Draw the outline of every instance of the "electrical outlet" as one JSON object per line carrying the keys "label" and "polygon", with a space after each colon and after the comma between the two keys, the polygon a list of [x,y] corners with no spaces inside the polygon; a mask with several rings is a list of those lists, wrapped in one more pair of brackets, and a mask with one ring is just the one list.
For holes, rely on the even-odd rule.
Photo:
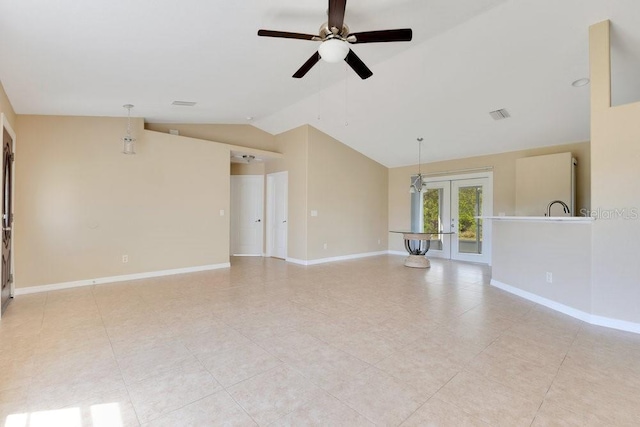
{"label": "electrical outlet", "polygon": [[553,279],[552,272],[546,272],[546,282],[548,283],[552,283],[553,281]]}
{"label": "electrical outlet", "polygon": [[326,250],[328,247],[327,243],[324,243],[323,248]]}
{"label": "electrical outlet", "polygon": [[128,263],[129,259],[128,261],[128,255],[122,255],[122,263]]}
{"label": "electrical outlet", "polygon": [[381,239],[378,239],[378,245],[382,244],[381,243]]}

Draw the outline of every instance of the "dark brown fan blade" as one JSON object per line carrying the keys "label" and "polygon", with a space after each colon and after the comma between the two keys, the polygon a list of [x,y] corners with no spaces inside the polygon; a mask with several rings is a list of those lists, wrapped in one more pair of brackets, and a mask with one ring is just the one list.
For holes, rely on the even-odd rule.
{"label": "dark brown fan blade", "polygon": [[277,31],[274,31],[262,29],[258,31],[258,36],[295,39],[310,40],[315,40],[313,39],[321,40],[318,36],[306,34]]}
{"label": "dark brown fan blade", "polygon": [[385,30],[354,33],[350,34],[349,37],[353,36],[357,39],[352,44],[367,43],[389,42],[412,41],[412,29],[396,29],[394,30]]}
{"label": "dark brown fan blade", "polygon": [[303,65],[292,77],[295,78],[301,78],[305,76],[308,72],[315,64],[319,62],[320,58],[320,54],[317,52],[309,58]]}
{"label": "dark brown fan blade", "polygon": [[338,32],[341,32],[343,27],[346,5],[346,0],[329,0],[328,15],[328,25],[329,29],[334,28],[334,27],[338,29]]}
{"label": "dark brown fan blade", "polygon": [[356,54],[351,50],[350,50],[345,59],[345,60],[351,67],[363,80],[369,78],[374,74],[372,72]]}

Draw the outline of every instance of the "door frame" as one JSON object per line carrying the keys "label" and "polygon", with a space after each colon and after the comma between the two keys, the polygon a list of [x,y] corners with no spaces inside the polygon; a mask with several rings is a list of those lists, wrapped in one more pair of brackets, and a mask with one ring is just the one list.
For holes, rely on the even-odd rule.
{"label": "door frame", "polygon": [[[436,175],[423,177],[423,181],[428,183],[449,182],[477,179],[485,179],[486,188],[483,193],[483,198],[486,202],[485,207],[486,209],[481,216],[493,216],[493,192],[494,182],[492,168],[486,171],[446,175]],[[492,264],[492,221],[483,220],[483,260],[475,261],[470,262],[476,262],[487,263],[490,267]],[[439,257],[455,260],[460,260],[460,258],[453,258],[452,241],[449,241],[449,248],[448,254],[443,251],[428,252],[427,256]],[[443,232],[453,232],[450,221],[444,221],[443,228]],[[423,227],[422,212],[422,202],[420,205],[420,226]],[[450,240],[457,237],[455,233],[444,237]],[[450,188],[451,201],[453,198],[453,188]],[[450,206],[449,213],[452,214]]]}
{"label": "door frame", "polygon": [[[4,134],[3,129],[6,129],[12,139],[12,147],[14,158],[16,153],[16,135],[5,114],[1,112],[0,117],[0,140],[2,148],[4,145]],[[14,223],[12,223],[11,242],[11,249],[10,247],[11,255],[11,271],[13,274],[13,280],[10,286],[10,297],[13,298],[15,294],[15,285],[16,281],[15,266],[15,228]],[[12,198],[11,202],[12,210],[15,211],[15,160],[14,162],[11,175],[12,182],[11,194]],[[4,191],[4,173],[0,179],[1,191]]]}
{"label": "door frame", "polygon": [[[482,254],[464,253],[459,251],[459,239],[456,234],[451,234],[452,238],[456,237],[455,242],[451,241],[451,259],[454,260],[491,264],[491,221],[482,220]],[[492,216],[493,192],[492,187],[492,183],[486,178],[471,178],[451,181],[451,193],[452,217],[453,215],[453,207],[459,203],[457,188],[463,187],[472,187],[476,184],[482,185],[482,217]],[[452,226],[457,230],[459,218],[452,218]],[[456,216],[459,216],[459,210]],[[455,226],[453,223],[455,219]]]}
{"label": "door frame", "polygon": [[231,204],[231,221],[235,227],[231,226],[230,253],[234,256],[246,256],[251,257],[264,255],[264,247],[265,221],[263,221],[265,214],[264,194],[265,190],[265,184],[264,175],[231,175],[231,188],[232,198],[234,198],[238,195],[233,193],[237,191],[235,183],[243,179],[247,181],[252,180],[259,182],[260,192],[261,197],[260,202],[260,217],[259,219],[261,232],[260,233],[260,248],[258,253],[244,254],[238,254],[232,249],[237,249],[235,239],[236,237],[234,228],[238,226],[237,212],[232,211],[238,206],[234,206],[233,200]]}
{"label": "door frame", "polygon": [[[273,256],[272,250],[274,239],[274,235],[273,230],[275,226],[275,218],[276,194],[274,188],[274,180],[279,176],[284,176],[286,179],[288,188],[288,171],[284,171],[280,172],[276,172],[267,174],[266,197],[266,239],[265,256],[269,257]],[[288,255],[288,222],[287,225],[285,240],[287,243],[287,249],[284,258],[285,260]],[[288,216],[288,189],[284,195],[287,208],[287,218]]]}

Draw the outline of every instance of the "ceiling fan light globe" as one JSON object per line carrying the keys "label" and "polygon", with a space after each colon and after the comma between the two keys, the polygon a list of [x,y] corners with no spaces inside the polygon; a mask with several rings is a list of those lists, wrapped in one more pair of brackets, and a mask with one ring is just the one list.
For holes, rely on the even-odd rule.
{"label": "ceiling fan light globe", "polygon": [[349,47],[346,42],[336,39],[330,39],[323,42],[319,47],[318,51],[322,59],[326,62],[331,63],[335,63],[343,61],[349,52]]}

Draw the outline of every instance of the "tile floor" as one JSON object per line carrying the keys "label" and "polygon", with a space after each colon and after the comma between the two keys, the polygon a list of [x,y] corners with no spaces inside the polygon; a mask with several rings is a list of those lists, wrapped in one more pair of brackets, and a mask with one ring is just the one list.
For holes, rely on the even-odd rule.
{"label": "tile floor", "polygon": [[398,255],[380,257],[307,267],[269,259],[234,258],[230,269],[20,296],[12,302],[0,326],[0,427],[81,426],[206,426],[211,425],[338,426],[394,425],[475,426],[640,426],[640,336],[592,326],[490,287],[488,267],[432,259],[431,270],[406,269]]}

